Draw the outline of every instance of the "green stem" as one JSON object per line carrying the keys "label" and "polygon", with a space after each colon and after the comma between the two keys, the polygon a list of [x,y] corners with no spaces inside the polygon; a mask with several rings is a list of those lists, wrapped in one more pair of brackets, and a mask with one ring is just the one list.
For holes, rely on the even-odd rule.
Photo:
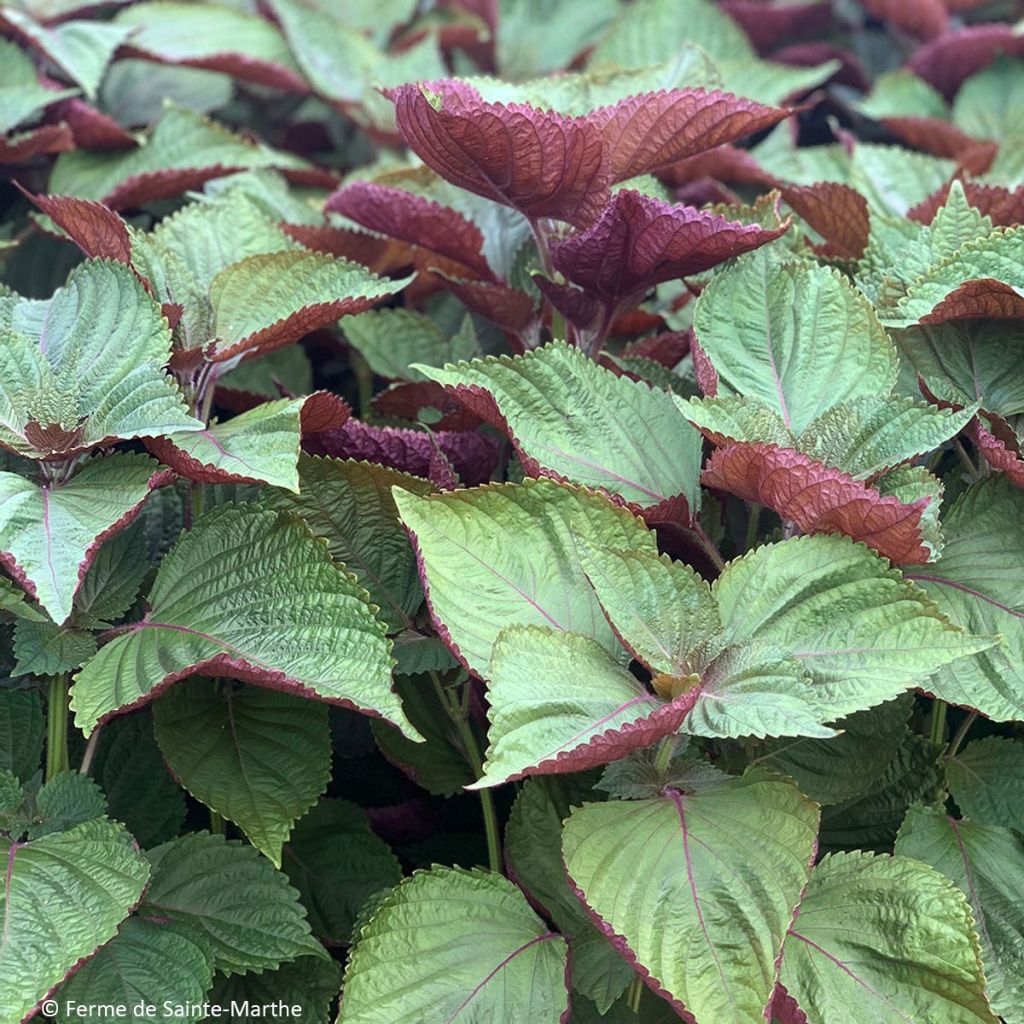
{"label": "green stem", "polygon": [[193,524],[198,521],[203,512],[204,502],[203,484],[193,480],[190,484],[190,494],[192,521]]}
{"label": "green stem", "polygon": [[977,712],[971,712],[963,721],[955,734],[948,747],[945,756],[952,759],[957,753],[967,734],[979,716]]}
{"label": "green stem", "polygon": [[[473,770],[475,777],[479,779],[483,773],[483,761],[478,743],[469,721],[467,711],[458,695],[453,697],[443,685],[437,673],[431,671],[430,676],[436,693],[447,711],[457,730],[468,762]],[[502,870],[503,860],[498,819],[491,790],[482,788],[478,793],[481,804],[488,850],[489,867],[493,872],[501,874]]]}
{"label": "green stem", "polygon": [[661,740],[655,760],[654,769],[659,778],[663,778],[667,772],[676,746],[676,736],[670,735]]}
{"label": "green stem", "polygon": [[357,398],[360,418],[366,420],[371,412],[371,404],[373,396],[373,374],[369,365],[360,353],[353,349],[350,352],[351,364],[356,378],[357,390]]}
{"label": "green stem", "polygon": [[933,707],[930,736],[932,743],[939,745],[945,743],[945,729],[948,706],[944,700],[936,699],[934,702]]}
{"label": "green stem", "polygon": [[981,475],[969,456],[967,452],[959,438],[954,438],[952,444],[953,447],[965,468],[972,482],[977,481]]}
{"label": "green stem", "polygon": [[643,981],[639,974],[636,974],[633,979],[630,985],[627,996],[627,1003],[629,1007],[635,1014],[639,1014],[640,1009],[640,1005],[643,989]]}
{"label": "green stem", "polygon": [[62,674],[50,677],[48,706],[47,710],[48,724],[46,775],[47,782],[59,774],[69,770],[67,734],[68,726],[68,675]]}
{"label": "green stem", "polygon": [[80,765],[79,772],[84,775],[89,775],[102,728],[102,725],[97,725],[90,736]]}
{"label": "green stem", "polygon": [[725,566],[725,561],[712,540],[697,522],[694,522],[693,526],[688,528],[688,532],[694,537],[701,549],[705,552],[716,568],[720,571],[724,570]]}
{"label": "green stem", "polygon": [[749,506],[745,549],[748,551],[752,550],[755,545],[758,534],[762,506],[758,503],[751,503]]}
{"label": "green stem", "polygon": [[209,814],[210,822],[210,830],[213,835],[225,835],[225,820],[221,814],[210,808]]}

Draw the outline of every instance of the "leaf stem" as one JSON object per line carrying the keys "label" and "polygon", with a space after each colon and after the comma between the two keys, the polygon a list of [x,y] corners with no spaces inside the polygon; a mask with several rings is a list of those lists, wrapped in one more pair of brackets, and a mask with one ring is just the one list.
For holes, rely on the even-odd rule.
{"label": "leaf stem", "polygon": [[931,722],[930,737],[933,744],[940,745],[945,742],[946,722],[948,706],[946,702],[940,699],[936,699],[933,704],[932,718]]}
{"label": "leaf stem", "polygon": [[945,754],[945,758],[952,758],[956,755],[966,736],[979,716],[978,712],[971,712],[963,721],[949,744]]}
{"label": "leaf stem", "polygon": [[752,550],[755,545],[757,539],[760,521],[762,507],[760,503],[749,503],[749,509],[745,545],[747,551]]}
{"label": "leaf stem", "polygon": [[[436,671],[429,674],[436,692],[456,728],[468,762],[473,770],[475,777],[479,779],[483,773],[483,762],[478,742],[468,719],[468,701],[464,707],[462,698],[450,694],[443,685]],[[496,873],[502,873],[503,860],[499,825],[492,794],[489,789],[480,789],[478,793],[481,804],[488,850],[489,868]],[[465,684],[467,691],[471,682]]]}
{"label": "leaf stem", "polygon": [[211,833],[215,835],[225,835],[225,820],[221,814],[211,808],[209,811],[210,827]]}
{"label": "leaf stem", "polygon": [[973,483],[980,479],[981,475],[979,471],[971,459],[959,438],[953,438],[952,445]]}
{"label": "leaf stem", "polygon": [[643,989],[643,980],[639,974],[635,974],[628,991],[627,996],[627,1005],[635,1014],[639,1014],[640,1009],[640,1005]]}
{"label": "leaf stem", "polygon": [[659,778],[663,778],[667,773],[676,745],[676,735],[669,735],[661,740],[656,756],[654,764],[654,769]]}
{"label": "leaf stem", "polygon": [[84,775],[88,775],[90,773],[92,762],[94,758],[100,734],[102,729],[102,725],[97,725],[90,736],[80,765],[79,772]]}
{"label": "leaf stem", "polygon": [[69,764],[67,736],[68,724],[68,693],[69,683],[67,674],[59,674],[49,678],[49,696],[47,710],[47,721],[48,725],[47,738],[46,782],[48,782],[61,773],[69,770]]}
{"label": "leaf stem", "polygon": [[720,572],[725,569],[725,561],[712,540],[697,522],[695,521],[691,527],[687,528],[697,541],[699,546],[707,555],[711,561]]}

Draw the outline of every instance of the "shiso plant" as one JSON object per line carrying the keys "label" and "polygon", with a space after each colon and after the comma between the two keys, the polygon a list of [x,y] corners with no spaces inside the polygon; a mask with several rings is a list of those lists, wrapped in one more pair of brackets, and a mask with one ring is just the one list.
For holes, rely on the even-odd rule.
{"label": "shiso plant", "polygon": [[0,9],[0,686],[0,1023],[79,1020],[120,1006],[119,1020],[244,1021],[271,1016],[328,1024],[1024,1024],[1024,40],[1021,4],[996,0],[437,0],[106,3],[19,0]]}

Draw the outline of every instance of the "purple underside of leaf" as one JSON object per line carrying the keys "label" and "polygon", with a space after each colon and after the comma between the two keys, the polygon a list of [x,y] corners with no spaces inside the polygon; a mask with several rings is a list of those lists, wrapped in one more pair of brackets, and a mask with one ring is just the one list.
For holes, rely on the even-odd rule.
{"label": "purple underside of leaf", "polygon": [[993,278],[982,278],[965,282],[951,292],[927,315],[921,318],[920,323],[932,325],[958,320],[983,318],[994,319],[1024,319],[1024,290]]}
{"label": "purple underside of leaf", "polygon": [[826,259],[858,260],[862,257],[869,241],[870,227],[868,203],[862,195],[848,186],[833,182],[820,182],[807,186],[788,186],[782,190],[783,199],[824,238],[824,243],[811,245],[815,252]]}
{"label": "purple underside of leaf", "polygon": [[25,162],[37,156],[70,151],[76,147],[70,128],[64,123],[44,125],[36,129],[26,132],[0,136],[0,164],[9,164]]}
{"label": "purple underside of leaf", "polygon": [[999,418],[993,417],[989,427],[985,426],[980,418],[976,417],[969,426],[968,430],[986,462],[993,468],[1004,473],[1015,486],[1024,488],[1024,461],[1021,457],[1018,443],[1011,429]]}
{"label": "purple underside of leaf", "polygon": [[[528,776],[577,772],[601,766],[624,757],[635,749],[651,745],[661,739],[678,731],[701,694],[701,688],[697,686],[669,702],[665,702],[652,693],[641,694],[620,706],[553,751],[543,755],[534,765],[506,777],[501,782],[517,781]],[[579,746],[571,747],[580,737],[636,704],[648,704],[656,708],[647,716],[598,733]],[[469,790],[483,788],[479,783],[464,787]]]}
{"label": "purple underside of leaf", "polygon": [[841,533],[864,543],[895,563],[906,564],[926,562],[930,556],[921,531],[921,518],[930,499],[924,498],[907,505],[890,496],[883,497],[877,490],[841,471],[793,450],[762,443],[731,444],[716,451],[706,465],[702,478],[703,485],[731,493],[747,501],[754,501],[772,507],[781,517],[792,520],[803,532]]}
{"label": "purple underside of leaf", "polygon": [[291,69],[273,62],[251,57],[239,52],[225,52],[190,58],[172,58],[150,50],[133,46],[129,41],[120,51],[119,57],[132,57],[166,65],[188,67],[223,73],[240,80],[246,81],[287,92],[305,95],[311,91],[304,78]]}
{"label": "purple underside of leaf", "polygon": [[1019,57],[1024,51],[1024,37],[1018,36],[1010,24],[981,24],[961,28],[943,35],[921,47],[912,55],[907,65],[910,70],[940,91],[950,101],[964,80],[989,65],[1000,56]]}
{"label": "purple underside of leaf", "polygon": [[66,123],[77,147],[98,150],[118,150],[134,148],[138,145],[137,139],[111,117],[79,97],[69,97],[53,105],[47,112],[47,120]]}
{"label": "purple underside of leaf", "polygon": [[502,446],[497,439],[473,432],[439,431],[432,434],[410,429],[372,426],[355,419],[350,419],[340,427],[325,431],[308,440],[305,446],[310,453],[375,462],[430,480],[431,463],[437,448],[448,459],[466,487],[488,482],[497,465]]}
{"label": "purple underside of leaf", "polygon": [[113,259],[125,264],[131,264],[131,244],[126,224],[118,215],[101,203],[69,196],[35,195],[25,192],[26,196],[64,231],[87,257]]}
{"label": "purple underside of leaf", "polygon": [[[991,185],[981,185],[970,182],[961,182],[967,202],[985,216],[990,217],[995,227],[1010,227],[1024,222],[1024,186],[1018,186],[1014,189]],[[908,218],[926,224],[931,224],[939,210],[947,204],[951,184],[945,184],[909,211]]]}
{"label": "purple underside of leaf", "polygon": [[779,1024],[808,1024],[808,1019],[795,1000],[781,984],[777,982],[769,1008],[768,1021],[775,1021]]}
{"label": "purple underside of leaf", "polygon": [[533,298],[528,293],[502,283],[466,280],[441,274],[441,278],[446,288],[471,310],[512,332],[523,331],[535,318],[536,312]]}
{"label": "purple underside of leaf", "polygon": [[[492,200],[518,209],[530,218],[552,217],[580,225],[589,223],[608,200],[610,179],[609,164],[600,128],[584,118],[569,117],[520,104],[487,103],[468,83],[450,80],[405,85],[387,91],[395,106],[396,121],[403,139],[426,164],[451,183]],[[423,90],[440,97],[440,108],[435,108]]]}
{"label": "purple underside of leaf", "polygon": [[475,271],[491,281],[494,277],[482,251],[484,239],[479,228],[455,210],[402,189],[368,182],[356,182],[341,189],[330,196],[324,208],[325,213],[337,212],[368,229],[422,248],[453,260]]}
{"label": "purple underside of leaf", "polygon": [[552,258],[555,268],[610,309],[638,301],[645,291],[658,283],[703,272],[729,258],[747,252],[779,237],[788,229],[788,221],[774,230],[730,221],[715,214],[665,202],[628,189],[619,190],[596,223],[582,233],[551,245]]}
{"label": "purple underside of leaf", "polygon": [[832,17],[831,4],[826,0],[807,0],[770,6],[758,0],[722,0],[720,7],[742,27],[759,53],[766,53],[782,42],[816,35],[828,28]]}
{"label": "purple underside of leaf", "polygon": [[[361,706],[346,698],[334,697],[320,693],[279,670],[225,653],[221,653],[164,676],[156,685],[133,701],[108,712],[97,719],[94,730],[110,720],[148,704],[175,683],[192,676],[206,676],[230,678],[254,685],[345,708],[366,716],[387,721],[382,713],[374,709]],[[206,639],[220,646],[228,646],[216,638],[185,627],[142,620],[132,626],[132,633],[144,629],[165,629],[186,633]]]}

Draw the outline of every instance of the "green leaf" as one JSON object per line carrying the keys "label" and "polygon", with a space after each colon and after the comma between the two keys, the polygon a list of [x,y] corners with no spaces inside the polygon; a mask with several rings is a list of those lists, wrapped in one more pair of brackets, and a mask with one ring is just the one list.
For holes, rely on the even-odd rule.
{"label": "green leaf", "polygon": [[952,160],[909,150],[902,146],[877,144],[858,141],[851,155],[848,184],[862,194],[868,201],[872,214],[902,217],[914,206],[936,191],[950,180],[956,171],[956,163]]}
{"label": "green leaf", "polygon": [[619,9],[615,0],[599,0],[579,6],[568,4],[551,9],[543,0],[503,0],[499,5],[501,30],[496,41],[496,61],[498,70],[503,77],[519,80],[561,71],[572,63],[575,57],[598,39]]}
{"label": "green leaf", "polygon": [[500,1020],[507,1024],[558,1024],[568,1007],[565,979],[567,957],[565,941],[546,927],[529,906],[521,891],[501,876],[478,870],[436,867],[404,879],[378,907],[362,929],[346,969],[339,1024],[391,1024],[399,1020],[452,1020],[466,1013],[466,1019]]}
{"label": "green leaf", "polygon": [[141,917],[165,918],[182,926],[191,939],[203,946],[212,958],[214,968],[228,974],[266,970],[303,955],[327,956],[322,947],[312,936],[295,891],[284,876],[252,847],[205,833],[191,833],[145,853],[152,866],[152,881],[138,912]]}
{"label": "green leaf", "polygon": [[219,378],[219,388],[242,391],[268,398],[278,398],[282,394],[306,395],[314,391],[312,363],[300,345],[294,345],[246,360],[239,366]]}
{"label": "green leaf", "polygon": [[81,823],[104,817],[107,813],[107,805],[102,791],[91,778],[76,771],[64,771],[45,783],[36,796],[36,819],[29,831],[29,837],[33,839],[50,833],[65,831]]}
{"label": "green leaf", "polygon": [[321,253],[304,251],[270,253],[247,257],[219,271],[210,286],[210,299],[214,313],[215,361],[227,360],[245,351],[275,347],[295,340],[319,326],[324,326],[346,314],[361,312],[376,302],[401,290],[410,279],[393,280],[379,277],[360,264]]}
{"label": "green leaf", "polygon": [[[144,508],[143,515],[129,526],[105,541],[93,558],[88,570],[75,596],[73,620],[76,625],[86,628],[105,628],[125,615],[136,601],[142,584],[150,569],[146,548],[144,518],[151,501]],[[174,497],[173,488],[168,491]]]}
{"label": "green leaf", "polygon": [[787,427],[779,413],[759,401],[746,398],[736,394],[711,397],[683,399],[677,399],[676,405],[690,421],[718,443],[728,440],[771,443],[780,447],[795,448],[798,442],[792,431]]}
{"label": "green leaf", "polygon": [[815,869],[783,951],[780,981],[810,1019],[823,1024],[900,1024],[907,1021],[941,1021],[945,1024],[997,1024],[986,1004],[974,922],[964,895],[940,873],[915,859],[856,853],[829,855]]}
{"label": "green leaf", "polygon": [[43,743],[43,724],[42,701],[35,690],[16,690],[0,686],[0,769],[10,771],[23,782],[35,773],[39,767]]}
{"label": "green leaf", "polygon": [[1021,114],[1021,108],[1024,103],[1024,63],[1004,57],[969,77],[957,92],[952,108],[952,119],[955,124],[974,137],[995,140],[1004,145],[1014,146],[1024,139],[1024,118]]}
{"label": "green leaf", "polygon": [[4,11],[4,19],[8,27],[27,40],[81,87],[88,97],[94,98],[105,71],[119,46],[124,42],[129,33],[128,29],[118,25],[100,21],[72,20],[49,26],[43,25],[28,14],[15,7],[7,7]]}
{"label": "green leaf", "polygon": [[404,630],[394,637],[394,655],[396,660],[395,673],[401,676],[411,676],[432,671],[444,672],[458,667],[458,663],[450,651],[439,637],[426,635],[410,630]]}
{"label": "green leaf", "polygon": [[350,944],[357,914],[374,894],[397,884],[402,874],[399,862],[386,843],[372,832],[365,811],[356,805],[340,799],[322,799],[295,827],[284,847],[283,867],[293,885],[298,891],[309,916],[313,932],[320,940],[330,945]]}
{"label": "green leaf", "polygon": [[385,308],[346,318],[344,326],[345,340],[362,355],[374,373],[389,379],[419,381],[428,379],[421,370],[413,368],[413,364],[424,364],[429,367],[441,367],[446,364],[472,358],[480,353],[471,318],[467,316],[460,331],[448,338],[437,323],[426,315],[403,308]]}
{"label": "green leaf", "polygon": [[718,373],[718,395],[737,395],[757,400],[780,415],[784,423],[798,438],[819,415],[846,400],[888,394],[896,381],[897,354],[868,301],[836,271],[810,263],[784,260],[769,247],[743,256],[711,281],[697,303],[694,324],[697,336]]}
{"label": "green leaf", "polygon": [[940,92],[909,69],[901,68],[896,70],[885,72],[876,77],[867,96],[857,102],[856,107],[863,115],[874,120],[899,117],[925,117],[948,121],[950,112],[948,105]]}
{"label": "green leaf", "polygon": [[617,758],[633,746],[649,744],[678,727],[693,699],[685,697],[675,708],[649,690],[597,641],[583,635],[534,626],[503,629],[496,641],[487,680],[490,728],[483,776],[470,789],[496,785],[528,775],[575,770]]}
{"label": "green leaf", "polygon": [[831,720],[891,699],[906,689],[924,683],[937,669],[956,661],[958,673],[968,662],[959,659],[992,646],[992,637],[969,635],[950,623],[926,595],[888,562],[863,545],[837,535],[815,535],[762,546],[731,563],[713,587],[722,621],[724,643],[732,645],[760,639],[794,655],[809,673],[820,702],[832,710]]}
{"label": "green leaf", "polygon": [[396,688],[401,698],[405,713],[419,733],[427,740],[423,743],[413,743],[396,729],[381,722],[371,722],[373,736],[383,756],[407,775],[420,787],[436,795],[449,797],[460,793],[464,787],[476,781],[476,775],[470,766],[448,709],[441,704],[425,676],[396,679]]}
{"label": "green leaf", "polygon": [[906,572],[907,578],[917,581],[951,621],[971,632],[1001,635],[1000,643],[938,672],[927,687],[934,695],[951,703],[967,706],[998,722],[1024,719],[1024,591],[1019,584],[1024,570],[1024,494],[1001,475],[983,480],[966,490],[943,517],[945,544],[939,562]]}
{"label": "green leaf", "polygon": [[262,1009],[282,1003],[288,1007],[301,1007],[293,1016],[306,1024],[329,1024],[331,1004],[338,992],[341,980],[341,969],[337,962],[306,956],[286,963],[275,970],[232,976],[217,975],[209,999],[210,1005],[221,1007],[224,1012],[215,1017],[231,1024],[249,1024]]}
{"label": "green leaf", "polygon": [[871,709],[853,714],[835,723],[839,733],[828,739],[804,737],[768,741],[755,749],[751,763],[789,776],[795,780],[803,793],[823,806],[842,802],[872,789],[896,755],[907,732],[906,725],[913,703],[911,695],[904,695],[895,700]]}
{"label": "green leaf", "polygon": [[27,121],[51,104],[77,93],[75,89],[50,90],[40,83],[35,65],[27,53],[12,40],[0,39],[0,135],[6,135],[13,129]]}
{"label": "green leaf", "polygon": [[155,740],[152,720],[147,709],[115,719],[105,726],[98,743],[92,772],[106,795],[110,817],[125,823],[141,847],[146,848],[168,841],[180,831],[185,822],[186,810],[184,794],[170,774]]}
{"label": "green leaf", "polygon": [[579,563],[576,537],[609,547],[654,550],[654,537],[628,511],[618,508],[599,495],[544,479],[517,484],[492,485],[422,497],[396,490],[396,505],[422,557],[424,578],[429,588],[432,615],[442,627],[442,635],[473,671],[485,678],[497,633],[511,625],[540,625],[580,633],[596,640],[611,653],[621,650]]}
{"label": "green leaf", "polygon": [[832,850],[870,849],[885,850],[890,849],[908,808],[917,801],[933,802],[940,797],[941,776],[938,761],[941,749],[924,737],[907,732],[901,745],[876,782],[867,790],[848,800],[825,807],[822,812],[820,839],[822,847]]}
{"label": "green leaf", "polygon": [[683,496],[691,516],[700,508],[699,474],[702,442],[666,392],[615,374],[588,358],[580,349],[557,342],[517,357],[492,357],[438,369],[421,365],[416,368],[477,408],[480,388],[492,397],[498,415],[530,473],[539,471],[592,487],[600,487],[642,509]]}
{"label": "green leaf", "polygon": [[25,593],[10,580],[5,577],[0,577],[0,615],[8,614],[17,619],[33,622],[46,622],[45,616],[28,603]]}
{"label": "green leaf", "polygon": [[400,521],[391,488],[398,487],[407,492],[424,495],[433,491],[433,486],[426,481],[386,467],[364,462],[313,457],[301,455],[298,462],[299,494],[273,493],[266,498],[272,507],[293,511],[302,517],[316,536],[326,539],[331,555],[353,572],[380,610],[380,616],[391,632],[410,625],[423,600],[414,552]]}
{"label": "green leaf", "polygon": [[118,925],[141,896],[149,875],[149,866],[134,848],[131,836],[120,824],[98,818],[24,844],[13,844],[8,851],[0,939],[0,1019],[17,1022],[30,1015],[36,1006],[81,960],[114,936]]}
{"label": "green leaf", "polygon": [[16,624],[14,634],[14,653],[17,660],[12,676],[28,675],[45,676],[69,672],[78,668],[96,653],[96,639],[90,632],[80,629],[59,627],[49,622],[31,622],[23,620]]}
{"label": "green leaf", "polygon": [[505,854],[509,870],[535,903],[539,904],[569,941],[573,990],[593,1000],[603,1014],[621,996],[633,978],[633,970],[588,917],[573,891],[568,886],[561,855],[562,821],[569,816],[572,804],[588,793],[586,787],[575,783],[576,778],[533,778],[526,782],[515,802],[505,831]]}
{"label": "green leaf", "polygon": [[196,678],[175,687],[155,701],[153,715],[157,741],[172,773],[196,799],[237,824],[259,850],[280,868],[281,849],[295,823],[316,801],[330,780],[330,743],[327,706],[276,691],[257,687],[236,687],[229,681],[219,686],[212,680]]}
{"label": "green leaf", "polygon": [[175,431],[199,430],[203,425],[188,414],[182,395],[163,368],[170,356],[170,334],[160,309],[126,265],[91,259],[73,269],[66,284],[47,300],[0,299],[0,445],[30,457],[79,451],[115,440],[154,436]]}
{"label": "green leaf", "polygon": [[24,797],[22,786],[17,776],[6,769],[0,768],[0,830],[11,834],[20,823],[20,816],[19,812],[22,806]]}
{"label": "green leaf", "polygon": [[138,179],[169,171],[193,172],[214,169],[220,175],[230,168],[236,169],[268,167],[283,170],[306,170],[310,165],[298,158],[243,137],[191,110],[166,102],[163,114],[144,143],[135,149],[112,151],[90,151],[81,149],[60,155],[54,165],[48,185],[49,193],[111,202],[115,205],[128,201],[125,196],[134,197]]}
{"label": "green leaf", "polygon": [[150,594],[148,616],[108,644],[80,671],[71,696],[78,723],[87,733],[112,712],[147,699],[158,686],[206,670],[301,693],[387,717],[415,738],[391,689],[390,645],[362,590],[294,518],[248,506],[225,506],[207,513],[163,560]]}
{"label": "green leaf", "polygon": [[1024,1019],[1024,911],[1021,907],[1020,894],[1024,885],[1024,837],[1010,829],[994,827],[968,821],[957,821],[936,809],[916,805],[912,807],[900,830],[895,852],[927,863],[953,881],[968,899],[976,923],[991,1005],[1007,1024],[1020,1024]]}
{"label": "green leaf", "polygon": [[923,544],[930,552],[930,557],[933,561],[941,551],[944,543],[939,516],[943,501],[944,488],[943,482],[922,466],[904,465],[891,470],[875,480],[873,485],[882,497],[893,496],[905,504],[911,504],[924,498],[930,499],[922,513],[920,527]]}
{"label": "green leaf", "polygon": [[82,1018],[75,1012],[75,1006],[84,1008],[111,1004],[125,1008],[123,1020],[142,1021],[155,1019],[144,1012],[135,1013],[141,1003],[157,1007],[162,1013],[166,1002],[176,1008],[197,1006],[195,1011],[174,1016],[175,1020],[192,1022],[201,1019],[201,1006],[212,982],[212,971],[208,955],[203,945],[180,926],[133,915],[123,922],[116,936],[71,976],[54,997],[60,1009],[55,1019],[62,1024],[72,1024]]}
{"label": "green leaf", "polygon": [[65,623],[72,613],[72,600],[94,552],[103,540],[131,519],[150,492],[158,464],[142,454],[117,453],[89,460],[66,484],[39,484],[13,473],[0,473],[0,548],[24,575],[42,605],[59,625]]}
{"label": "green leaf", "polygon": [[742,777],[687,793],[671,788],[653,799],[589,804],[573,811],[564,827],[563,846],[566,871],[588,907],[602,920],[617,946],[630,952],[656,988],[682,1017],[684,1011],[699,1020],[760,1023],[775,982],[775,963],[808,876],[815,849],[818,809],[791,784],[754,770]]}
{"label": "green leaf", "polygon": [[977,824],[1008,827],[1024,832],[1024,742],[997,737],[987,737],[970,744],[954,757],[946,761],[946,779],[950,792],[963,814]]}

